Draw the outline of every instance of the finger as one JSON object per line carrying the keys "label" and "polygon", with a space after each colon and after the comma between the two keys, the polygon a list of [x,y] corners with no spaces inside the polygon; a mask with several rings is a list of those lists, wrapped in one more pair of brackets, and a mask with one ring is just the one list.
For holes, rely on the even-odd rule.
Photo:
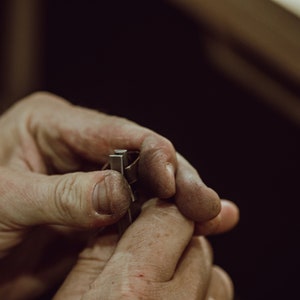
{"label": "finger", "polygon": [[204,237],[193,237],[178,264],[176,271],[172,280],[166,283],[164,288],[162,288],[163,293],[161,299],[205,299],[207,289],[211,274],[212,262],[213,256],[211,246]]}
{"label": "finger", "polygon": [[75,173],[53,176],[49,176],[32,173],[20,173],[4,168],[0,168],[0,177],[1,181],[0,190],[0,223],[8,229],[21,229],[25,227],[42,224],[66,225],[81,228],[95,228],[107,225],[116,222],[127,211],[130,201],[130,191],[127,183],[121,175],[121,174],[115,171],[103,171],[84,173]]}
{"label": "finger", "polygon": [[184,250],[190,241],[194,228],[194,223],[189,220],[182,215],[174,204],[156,199],[153,199],[145,204],[141,213],[137,220],[132,224],[124,234],[119,243],[115,253],[114,259],[119,259],[124,253],[128,258],[127,262],[135,273],[133,275],[144,277],[149,280],[162,281],[167,281],[172,277],[178,261]]}
{"label": "finger", "polygon": [[175,175],[177,167],[177,159],[175,150],[170,141],[156,134],[152,133],[145,138],[140,148],[139,177],[140,182],[150,193],[151,197],[158,197],[162,199],[166,199],[174,196],[176,188],[175,181]]}
{"label": "finger", "polygon": [[92,239],[90,243],[80,254],[77,262],[59,289],[54,298],[55,300],[62,299],[66,300],[69,299],[81,299],[83,294],[87,292],[90,288],[90,284],[99,276],[104,268],[107,262],[113,254],[119,238],[117,234],[113,232],[107,232],[99,237]]}
{"label": "finger", "polygon": [[[126,146],[130,149],[136,149],[141,145],[145,134],[149,132],[136,124],[125,119],[109,115],[90,109],[73,105],[64,99],[52,94],[43,92],[39,92],[29,96],[26,100],[20,102],[20,106],[28,111],[29,129],[33,136],[37,138],[38,145],[44,155],[53,161],[58,170],[64,171],[74,164],[70,155],[75,154],[93,161],[105,163],[107,160],[107,155],[120,145]],[[33,105],[39,111],[39,115],[32,110]],[[55,115],[52,114],[55,110]]]}
{"label": "finger", "polygon": [[[193,223],[182,216],[179,212],[175,205],[161,201],[152,200],[145,205],[139,217],[125,232],[121,238],[111,258],[98,278],[93,283],[90,290],[87,294],[87,299],[92,299],[102,290],[104,294],[101,294],[103,299],[119,299],[125,296],[129,298],[134,296],[142,294],[145,286],[152,282],[165,282],[171,279],[174,273],[178,261],[184,250],[189,242],[193,232]],[[135,285],[136,280],[140,283]]]}
{"label": "finger", "polygon": [[204,184],[197,172],[182,156],[178,154],[178,167],[176,175],[176,191],[175,200],[178,207],[183,214],[187,217],[197,222],[201,223],[210,220],[218,215],[221,209],[221,204],[220,199],[216,192]]}
{"label": "finger", "polygon": [[[108,115],[92,110],[81,107],[74,106],[61,98],[48,93],[36,93],[20,104],[24,110],[28,110],[29,128],[32,136],[36,137],[39,149],[48,162],[48,169],[60,172],[67,172],[82,169],[83,167],[80,157],[85,165],[87,160],[99,164],[104,164],[107,160],[109,155],[115,149],[139,150],[141,155],[139,170],[141,182],[146,182],[151,190],[155,192],[155,196],[163,198],[171,197],[175,192],[175,185],[174,174],[176,167],[176,156],[175,151],[170,141],[152,131],[126,119]],[[39,113],[35,113],[38,109]],[[32,110],[33,105],[35,109]]]}
{"label": "finger", "polygon": [[227,273],[224,270],[217,266],[214,266],[213,268],[209,286],[207,293],[206,299],[209,300],[232,300],[234,297],[234,288],[233,283],[231,279]]}
{"label": "finger", "polygon": [[197,235],[206,235],[220,234],[229,231],[234,228],[237,224],[239,220],[239,209],[233,202],[226,200],[222,200],[221,203],[221,212],[214,218],[206,222],[200,223],[196,223],[195,226],[195,232],[193,232]]}

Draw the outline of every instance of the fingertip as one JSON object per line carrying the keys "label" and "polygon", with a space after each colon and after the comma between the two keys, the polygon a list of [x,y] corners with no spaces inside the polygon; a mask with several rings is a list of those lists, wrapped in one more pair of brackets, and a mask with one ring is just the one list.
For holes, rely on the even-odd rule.
{"label": "fingertip", "polygon": [[207,298],[210,299],[221,299],[232,300],[234,297],[234,285],[232,280],[227,272],[225,271],[220,267],[216,265],[214,265],[212,270],[211,279],[209,287],[207,294]]}
{"label": "fingertip", "polygon": [[220,213],[221,209],[222,209],[221,200],[218,193],[213,189],[209,187],[205,186],[205,188],[204,190],[206,194],[207,201],[210,201],[211,203],[211,217],[209,218],[212,218],[216,216]]}
{"label": "fingertip", "polygon": [[187,217],[191,219],[196,222],[202,223],[210,220],[216,217],[220,213],[221,209],[221,203],[219,195],[212,189],[206,186],[205,184],[197,182],[191,177],[189,181],[185,186],[189,186],[189,191],[179,188],[177,190],[176,198],[176,202],[181,212]]}
{"label": "fingertip", "polygon": [[236,226],[239,221],[240,217],[240,211],[237,205],[233,202],[229,200],[223,199],[221,201],[222,210],[221,208],[221,217],[224,228],[227,231],[231,229]]}
{"label": "fingertip", "polygon": [[221,210],[219,214],[214,218],[205,222],[197,223],[195,226],[195,230],[194,235],[209,235],[220,234],[232,230],[237,224],[239,220],[239,210],[237,206],[232,201],[226,200],[221,200]]}

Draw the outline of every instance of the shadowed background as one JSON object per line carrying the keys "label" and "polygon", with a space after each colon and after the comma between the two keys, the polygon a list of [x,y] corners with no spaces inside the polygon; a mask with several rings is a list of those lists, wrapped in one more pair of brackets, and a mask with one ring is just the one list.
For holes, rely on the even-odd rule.
{"label": "shadowed background", "polygon": [[[199,22],[189,13],[168,1],[79,1],[65,2],[53,0],[43,2],[29,1],[28,11],[37,10],[36,14],[28,16],[29,23],[27,44],[18,38],[7,39],[7,31],[14,32],[11,27],[7,28],[13,17],[5,18],[7,11],[18,11],[22,1],[1,2],[2,40],[11,41],[1,47],[1,104],[3,109],[21,97],[37,89],[44,89],[60,95],[76,104],[94,108],[125,117],[157,131],[171,140],[175,146],[196,168],[205,182],[219,193],[221,197],[231,199],[240,207],[241,221],[237,228],[227,234],[210,238],[215,250],[215,261],[229,273],[234,281],[237,299],[289,299],[297,292],[300,247],[298,241],[300,225],[298,216],[299,200],[299,121],[298,117],[299,101],[298,68],[290,77],[254,50],[247,48],[247,40],[236,40],[234,34],[221,34],[213,29],[198,16]],[[16,63],[12,50],[16,48],[20,54],[25,48],[32,60],[30,68],[27,59],[23,65],[17,64],[16,70],[7,74],[9,58]],[[234,71],[228,72],[217,63],[216,55],[227,53],[228,48],[239,60],[229,60],[228,66],[235,66]],[[270,9],[282,17],[297,23],[297,18],[270,5]],[[255,67],[254,73],[242,68],[244,61]],[[257,88],[260,82],[271,79],[273,85]],[[20,71],[26,73],[21,79],[15,80]],[[220,62],[224,63],[229,56],[221,56]],[[27,30],[19,24],[16,29]],[[227,29],[222,23],[220,28]],[[37,53],[32,58],[32,51]],[[30,35],[33,29],[36,34]],[[22,81],[25,87],[20,88]]]}

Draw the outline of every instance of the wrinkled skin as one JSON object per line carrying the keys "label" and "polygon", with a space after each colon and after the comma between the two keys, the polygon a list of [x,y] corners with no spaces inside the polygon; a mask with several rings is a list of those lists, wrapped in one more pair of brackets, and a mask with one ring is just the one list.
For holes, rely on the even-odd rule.
{"label": "wrinkled skin", "polygon": [[[0,267],[0,298],[11,299],[35,299],[60,284],[72,269],[57,295],[58,299],[76,298],[99,299],[176,299],[175,295],[185,295],[190,299],[202,299],[219,291],[223,298],[215,299],[232,299],[232,284],[227,274],[219,268],[213,266],[211,250],[204,238],[195,236],[225,232],[235,226],[238,220],[238,209],[232,202],[220,200],[217,193],[204,184],[196,171],[174,148],[170,141],[150,130],[125,119],[76,106],[52,94],[40,92],[29,96],[16,104],[0,117]],[[160,198],[146,203],[141,215],[119,240],[112,226],[125,214],[130,202],[130,193],[127,183],[119,173],[110,170],[100,171],[110,153],[121,148],[140,151],[139,175],[141,191],[146,199]],[[195,278],[188,289],[187,277]],[[137,274],[144,274],[141,279]]]}

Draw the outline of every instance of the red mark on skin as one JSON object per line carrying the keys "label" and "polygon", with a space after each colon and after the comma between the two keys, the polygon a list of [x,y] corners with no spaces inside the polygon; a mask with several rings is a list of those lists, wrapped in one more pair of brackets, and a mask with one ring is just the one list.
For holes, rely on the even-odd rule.
{"label": "red mark on skin", "polygon": [[139,272],[138,277],[141,278],[145,277],[144,273],[140,273]]}

